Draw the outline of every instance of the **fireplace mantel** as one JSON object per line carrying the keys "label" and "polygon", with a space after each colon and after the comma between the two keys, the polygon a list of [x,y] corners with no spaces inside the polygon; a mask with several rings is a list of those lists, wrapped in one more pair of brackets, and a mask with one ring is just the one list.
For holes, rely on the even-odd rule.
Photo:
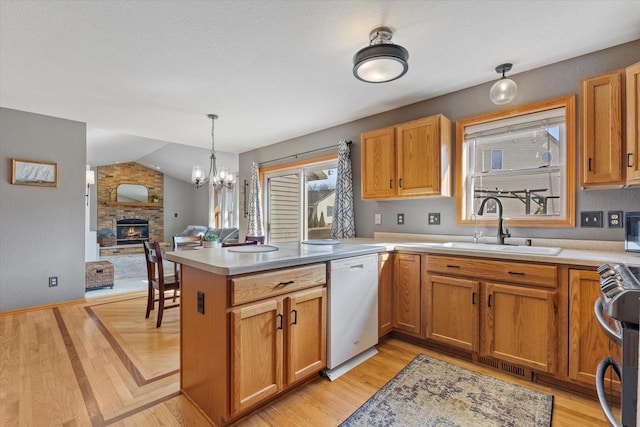
{"label": "fireplace mantel", "polygon": [[149,207],[158,207],[162,205],[158,202],[154,203],[155,202],[120,202],[106,201],[105,204],[111,206],[128,206]]}

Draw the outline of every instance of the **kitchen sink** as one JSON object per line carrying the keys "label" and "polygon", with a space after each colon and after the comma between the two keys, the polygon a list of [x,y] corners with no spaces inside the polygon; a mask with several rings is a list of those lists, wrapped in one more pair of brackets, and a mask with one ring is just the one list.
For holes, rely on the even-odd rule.
{"label": "kitchen sink", "polygon": [[443,246],[441,247],[476,251],[483,251],[507,253],[541,255],[556,256],[561,250],[561,248],[553,247],[543,247],[503,245],[480,243],[460,242],[448,242],[441,245]]}

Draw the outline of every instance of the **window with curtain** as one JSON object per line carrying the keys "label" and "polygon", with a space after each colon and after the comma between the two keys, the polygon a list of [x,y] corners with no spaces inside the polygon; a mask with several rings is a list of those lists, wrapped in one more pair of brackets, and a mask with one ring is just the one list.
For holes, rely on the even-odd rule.
{"label": "window with curtain", "polygon": [[291,165],[283,165],[261,170],[264,185],[265,217],[267,239],[269,243],[290,242],[312,239],[331,239],[331,233],[337,173],[337,156],[328,156],[330,158],[314,159]]}

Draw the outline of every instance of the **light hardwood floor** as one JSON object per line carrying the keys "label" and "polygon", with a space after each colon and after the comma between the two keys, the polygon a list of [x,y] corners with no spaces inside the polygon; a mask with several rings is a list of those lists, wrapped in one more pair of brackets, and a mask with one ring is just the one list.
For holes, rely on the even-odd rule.
{"label": "light hardwood floor", "polygon": [[[207,426],[206,421],[179,391],[179,310],[166,310],[161,328],[156,329],[154,316],[144,319],[145,300],[141,292],[113,297],[89,299],[87,303],[0,314],[0,426]],[[605,421],[597,402],[559,390],[521,380],[511,376],[436,353],[427,349],[395,339],[387,339],[378,346],[379,354],[333,382],[319,377],[240,422],[244,426],[337,426],[370,397],[420,352],[464,367],[555,395],[552,426],[606,426]]]}

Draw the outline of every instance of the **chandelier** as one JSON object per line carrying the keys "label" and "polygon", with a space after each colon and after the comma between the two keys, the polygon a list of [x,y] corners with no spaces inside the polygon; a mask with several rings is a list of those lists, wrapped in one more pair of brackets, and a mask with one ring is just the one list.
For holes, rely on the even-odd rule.
{"label": "chandelier", "polygon": [[219,171],[216,164],[216,158],[214,144],[214,135],[215,121],[219,117],[214,114],[208,114],[208,117],[212,120],[211,141],[212,141],[211,148],[209,173],[205,176],[204,170],[203,166],[199,165],[193,166],[191,179],[196,189],[200,188],[210,182],[215,191],[224,188],[231,189],[236,182],[236,178],[234,173],[223,168],[222,167]]}

